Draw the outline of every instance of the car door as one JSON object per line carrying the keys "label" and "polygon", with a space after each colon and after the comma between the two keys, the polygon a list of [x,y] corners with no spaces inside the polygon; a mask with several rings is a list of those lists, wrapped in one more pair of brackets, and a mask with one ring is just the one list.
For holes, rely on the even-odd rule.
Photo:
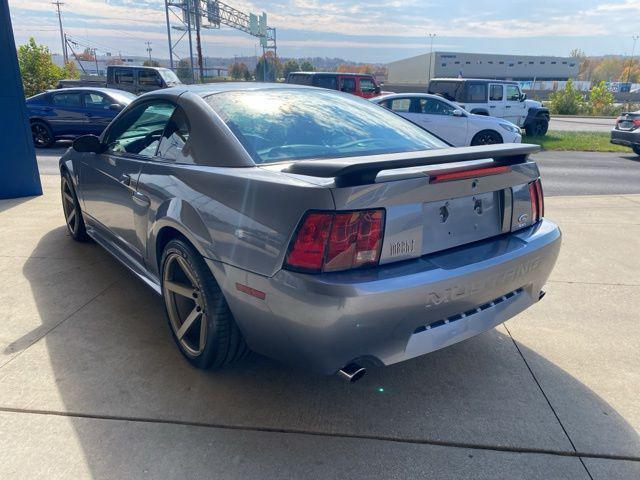
{"label": "car door", "polygon": [[144,162],[155,156],[164,129],[175,108],[173,104],[163,100],[151,100],[137,106],[126,112],[116,121],[111,124],[103,136],[104,151],[99,154],[88,154],[82,157],[80,171],[80,181],[84,208],[91,227],[97,229],[99,235],[105,236],[132,259],[141,262],[144,248],[136,229],[136,212],[148,209],[148,201],[137,189],[138,177]]}
{"label": "car door", "polygon": [[157,71],[150,69],[136,69],[137,77],[137,93],[141,94],[147,92],[156,90],[163,87],[163,83],[162,79]]}
{"label": "car door", "polygon": [[96,91],[85,91],[83,94],[83,102],[85,109],[85,114],[88,122],[86,132],[95,135],[100,135],[110,122],[118,113],[117,109],[112,109],[112,105],[117,103],[104,93]]}
{"label": "car door", "polygon": [[377,95],[376,90],[376,86],[372,78],[368,77],[358,77],[358,90],[361,97],[366,98],[371,98]]}
{"label": "car door", "polygon": [[456,106],[447,102],[432,98],[424,97],[420,97],[415,99],[417,105],[414,108],[415,113],[410,113],[410,119],[424,126],[431,132],[454,146],[467,146],[467,118],[461,109],[456,109]]}
{"label": "car door", "polygon": [[505,104],[505,113],[502,117],[520,127],[523,123],[524,117],[526,117],[526,105],[524,101],[522,101],[521,93],[518,85],[506,85]]}
{"label": "car door", "polygon": [[496,117],[503,118],[505,114],[505,91],[503,84],[489,84],[489,114]]}
{"label": "car door", "polygon": [[53,130],[55,135],[61,135],[78,136],[86,133],[88,124],[82,100],[82,93],[79,91],[62,91],[51,94],[51,110],[47,119]]}

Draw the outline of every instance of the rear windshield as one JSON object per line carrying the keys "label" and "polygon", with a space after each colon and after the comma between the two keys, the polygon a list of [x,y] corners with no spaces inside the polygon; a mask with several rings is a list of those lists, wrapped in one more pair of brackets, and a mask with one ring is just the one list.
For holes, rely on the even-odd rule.
{"label": "rear windshield", "polygon": [[208,96],[206,100],[234,133],[257,164],[282,161],[316,158],[328,158],[415,151],[436,148],[444,148],[446,144],[407,120],[373,103],[354,96],[328,91],[309,89],[283,89],[225,92]]}
{"label": "rear windshield", "polygon": [[427,93],[439,95],[448,100],[456,102],[464,102],[464,82],[438,81],[430,81]]}

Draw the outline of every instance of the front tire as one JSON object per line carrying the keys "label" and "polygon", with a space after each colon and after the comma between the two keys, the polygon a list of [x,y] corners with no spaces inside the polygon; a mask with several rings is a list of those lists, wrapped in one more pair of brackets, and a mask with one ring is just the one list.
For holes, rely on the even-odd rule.
{"label": "front tire", "polygon": [[633,146],[632,148],[635,154],[640,156],[640,145],[635,145],[637,146]]}
{"label": "front tire", "polygon": [[183,239],[175,239],[168,243],[163,252],[161,265],[162,291],[167,318],[174,340],[184,357],[194,366],[201,369],[217,368],[241,359],[248,352],[248,348],[226,302],[222,292],[205,262],[195,248]]}
{"label": "front tire", "polygon": [[544,119],[538,119],[531,124],[526,127],[526,134],[529,136],[543,136],[547,134],[549,124],[548,120]]}
{"label": "front tire", "polygon": [[51,128],[47,123],[40,121],[35,121],[31,123],[31,128],[34,146],[37,148],[47,148],[52,146],[55,142],[55,137]]}
{"label": "front tire", "polygon": [[89,239],[80,207],[70,173],[66,170],[61,173],[61,191],[63,211],[67,228],[72,238],[77,241],[84,242]]}
{"label": "front tire", "polygon": [[475,134],[470,144],[471,146],[484,145],[499,144],[503,143],[502,137],[498,132],[491,130],[484,130]]}

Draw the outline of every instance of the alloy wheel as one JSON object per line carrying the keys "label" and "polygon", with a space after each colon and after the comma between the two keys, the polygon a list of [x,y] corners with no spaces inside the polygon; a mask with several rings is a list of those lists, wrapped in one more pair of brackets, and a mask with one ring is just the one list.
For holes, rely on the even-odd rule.
{"label": "alloy wheel", "polygon": [[479,135],[476,140],[475,144],[478,145],[488,145],[493,144],[500,143],[494,134],[490,132],[486,132]]}
{"label": "alloy wheel", "polygon": [[182,349],[191,357],[197,357],[202,353],[205,347],[207,338],[207,324],[203,298],[194,273],[187,261],[178,252],[172,252],[166,257],[163,272],[163,293],[171,326]]}
{"label": "alloy wheel", "polygon": [[67,226],[73,235],[76,230],[78,220],[77,207],[71,186],[67,178],[63,176],[62,181],[62,200],[65,219]]}
{"label": "alloy wheel", "polygon": [[39,123],[35,123],[31,125],[31,129],[33,137],[34,144],[39,147],[43,147],[49,145],[51,142],[51,137],[49,132],[47,128],[43,125]]}

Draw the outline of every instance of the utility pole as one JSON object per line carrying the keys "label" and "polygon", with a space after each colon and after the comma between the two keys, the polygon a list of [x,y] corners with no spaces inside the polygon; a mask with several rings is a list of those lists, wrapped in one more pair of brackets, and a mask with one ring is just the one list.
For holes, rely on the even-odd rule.
{"label": "utility pole", "polygon": [[433,40],[436,36],[436,34],[434,33],[429,33],[428,35],[430,42],[430,51],[428,63],[427,86],[431,78],[431,65],[433,61]]}
{"label": "utility pole", "polygon": [[199,78],[199,83],[203,83],[204,75],[203,63],[201,41],[200,12],[200,8],[199,6],[200,0],[195,0],[194,4],[195,8],[196,32],[196,50],[198,58]]}
{"label": "utility pole", "polygon": [[172,50],[173,50],[172,46],[171,31],[169,15],[169,7],[168,0],[165,0],[165,14],[167,27],[167,31],[169,51],[169,66],[171,70],[174,70],[173,54]]}
{"label": "utility pole", "polygon": [[99,76],[98,62],[97,57],[97,52],[95,48],[93,48],[92,51],[94,58],[96,70],[96,75]]}
{"label": "utility pole", "polygon": [[150,64],[152,60],[151,53],[152,49],[150,45],[151,45],[151,42],[149,41],[147,41],[145,42],[147,46],[146,51],[148,52],[149,58]]}
{"label": "utility pole", "polygon": [[192,29],[191,22],[191,7],[190,0],[184,0],[186,8],[187,14],[187,29],[188,33],[189,53],[190,63],[191,77],[192,83],[195,83],[195,75],[193,57],[192,35],[191,34]]}
{"label": "utility pole", "polygon": [[65,63],[68,61],[67,47],[66,44],[63,29],[61,17],[61,12],[60,8],[64,3],[57,0],[51,4],[57,6],[57,12],[59,23],[60,36],[61,40],[62,48],[63,59]]}

